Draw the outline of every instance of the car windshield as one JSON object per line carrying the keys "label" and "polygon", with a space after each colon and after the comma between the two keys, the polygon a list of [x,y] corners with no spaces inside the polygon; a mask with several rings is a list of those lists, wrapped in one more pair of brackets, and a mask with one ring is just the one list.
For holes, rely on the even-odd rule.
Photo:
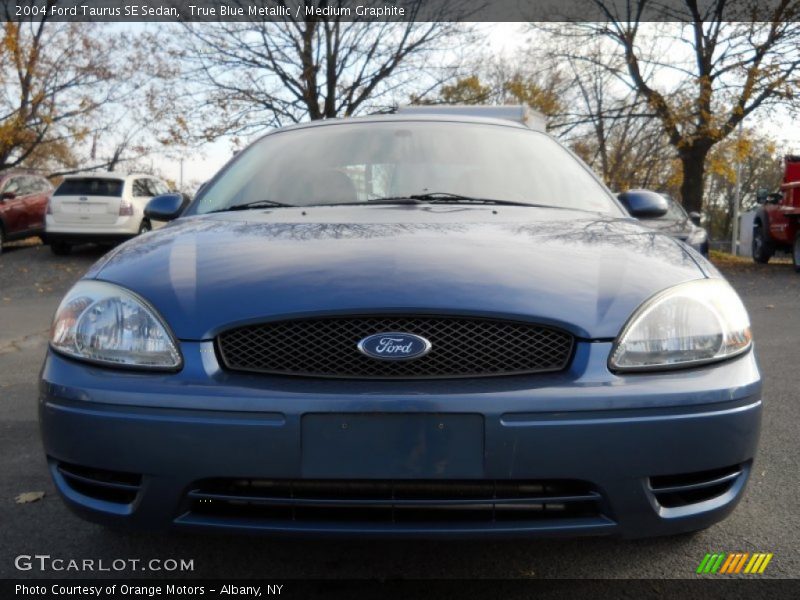
{"label": "car windshield", "polygon": [[459,200],[452,196],[550,206],[622,215],[621,211],[610,195],[586,167],[547,135],[516,127],[456,122],[405,121],[349,122],[284,131],[264,137],[238,156],[201,194],[189,213],[201,214],[250,205],[259,208],[271,205],[307,206],[325,204],[347,204],[424,196],[433,201],[446,195],[451,203]]}
{"label": "car windshield", "polygon": [[58,186],[53,195],[60,196],[66,195],[75,196],[106,196],[117,197],[122,195],[123,184],[123,180],[117,179],[84,177],[86,178],[72,178],[66,179]]}

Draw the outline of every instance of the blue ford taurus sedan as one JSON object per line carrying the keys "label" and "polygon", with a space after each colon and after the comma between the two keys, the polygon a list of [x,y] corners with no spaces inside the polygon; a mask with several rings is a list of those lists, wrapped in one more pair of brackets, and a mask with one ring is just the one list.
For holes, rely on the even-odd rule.
{"label": "blue ford taurus sedan", "polygon": [[[638,224],[590,171],[547,134],[510,121],[460,116],[394,115],[300,125],[267,134],[231,161],[169,226],[123,244],[104,257],[70,290],[58,308],[42,373],[39,401],[41,428],[52,478],[68,506],[86,518],[109,525],[300,534],[408,536],[662,535],[702,529],[724,518],[741,498],[756,450],[761,416],[761,380],[752,348],[748,316],[737,294],[705,259],[682,243]],[[623,200],[636,216],[653,216],[667,210],[660,196],[637,191]],[[181,198],[167,195],[150,201],[149,217],[172,220],[180,210]]]}

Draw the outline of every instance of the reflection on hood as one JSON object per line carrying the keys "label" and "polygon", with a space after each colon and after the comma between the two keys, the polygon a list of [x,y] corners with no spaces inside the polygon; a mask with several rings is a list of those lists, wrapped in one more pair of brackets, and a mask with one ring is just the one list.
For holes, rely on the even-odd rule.
{"label": "reflection on hood", "polygon": [[527,319],[562,327],[586,338],[614,338],[634,309],[649,296],[667,287],[704,276],[693,259],[675,241],[628,219],[613,219],[578,211],[533,208],[368,206],[247,211],[181,219],[166,228],[128,242],[97,263],[87,276],[117,283],[136,291],[155,305],[181,339],[206,339],[233,325],[280,317],[333,313],[425,312],[470,314]]}

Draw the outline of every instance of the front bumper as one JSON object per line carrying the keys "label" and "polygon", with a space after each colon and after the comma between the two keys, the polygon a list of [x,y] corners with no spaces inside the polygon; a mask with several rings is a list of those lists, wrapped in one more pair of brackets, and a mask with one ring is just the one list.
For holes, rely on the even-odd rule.
{"label": "front bumper", "polygon": [[[235,374],[220,370],[211,343],[182,342],[185,369],[172,375],[114,371],[75,362],[50,352],[43,366],[39,405],[42,434],[55,483],[67,504],[82,516],[105,524],[158,529],[173,527],[297,534],[405,536],[617,535],[633,537],[678,533],[706,527],[726,517],[741,497],[756,450],[761,418],[761,382],[753,353],[705,368],[667,373],[616,376],[605,368],[611,343],[579,342],[570,371],[559,374],[458,381],[323,381]],[[462,520],[447,510],[447,518],[395,521],[395,506],[385,512],[392,518],[360,519],[361,510],[349,510],[346,521],[320,510],[300,519],[294,507],[281,518],[252,511],[237,513],[242,498],[213,497],[226,508],[218,513],[197,505],[206,481],[232,480],[306,481],[427,480],[456,484],[483,482],[555,482],[553,489],[571,490],[585,501],[581,513],[569,512],[570,496],[540,501],[538,514],[499,520],[496,496],[474,504],[490,510],[474,512],[476,519]],[[455,455],[438,462],[431,476],[432,436],[424,437],[424,444],[397,444],[388,432],[386,444],[372,431],[362,459],[332,444],[327,461],[309,427],[318,415],[357,419],[368,416],[392,431],[391,416],[429,415],[432,423],[459,423],[481,431],[470,439],[483,448],[474,461],[474,448],[459,447],[457,436],[448,451]],[[129,475],[129,495],[104,495],[91,485],[91,468]],[[342,498],[316,497],[313,505],[335,505]],[[405,454],[399,473],[394,454]],[[387,476],[381,478],[380,461],[386,461]]]}

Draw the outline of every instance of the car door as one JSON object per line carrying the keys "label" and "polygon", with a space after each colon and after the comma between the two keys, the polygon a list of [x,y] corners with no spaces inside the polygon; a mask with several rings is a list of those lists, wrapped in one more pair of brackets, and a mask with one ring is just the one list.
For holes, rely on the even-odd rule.
{"label": "car door", "polygon": [[12,176],[6,180],[0,192],[4,194],[9,193],[14,194],[14,198],[7,198],[2,200],[2,217],[5,233],[9,236],[19,233],[28,229],[27,223],[28,219],[24,205],[24,196],[22,196],[24,179],[22,176]]}
{"label": "car door", "polygon": [[31,176],[22,176],[20,179],[19,189],[17,198],[19,202],[22,213],[22,221],[24,224],[23,231],[28,231],[33,227],[34,217],[32,213],[33,203],[35,199],[36,191],[35,179]]}
{"label": "car door", "polygon": [[44,229],[45,225],[45,214],[49,195],[52,189],[48,181],[42,177],[36,176],[28,176],[26,181],[27,189],[27,194],[24,201],[28,224],[27,229],[34,231],[39,231]]}
{"label": "car door", "polygon": [[787,245],[793,241],[788,233],[792,231],[789,219],[785,213],[784,206],[781,199],[770,200],[765,204],[764,208],[768,215],[768,220],[769,236],[774,240]]}

